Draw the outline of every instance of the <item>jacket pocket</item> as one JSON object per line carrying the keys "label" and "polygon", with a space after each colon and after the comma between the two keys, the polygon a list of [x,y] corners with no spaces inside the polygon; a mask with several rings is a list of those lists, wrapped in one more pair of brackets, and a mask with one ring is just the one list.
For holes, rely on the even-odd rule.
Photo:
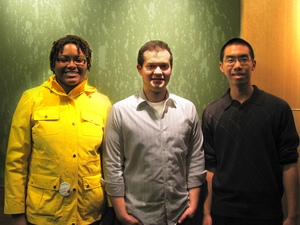
{"label": "jacket pocket", "polygon": [[93,113],[86,111],[81,111],[81,116],[82,124],[81,122],[82,128],[82,134],[84,135],[91,136],[102,137],[103,133],[103,130],[104,126],[102,117]]}
{"label": "jacket pocket", "polygon": [[97,175],[84,177],[83,180],[84,189],[83,202],[84,203],[83,208],[83,212],[85,215],[103,211],[105,205],[104,190],[101,184],[101,175],[99,174]]}
{"label": "jacket pocket", "polygon": [[39,174],[35,174],[31,173],[28,183],[27,196],[26,203],[28,212],[34,214],[50,215],[54,215],[58,208],[58,195],[60,176],[48,176]]}
{"label": "jacket pocket", "polygon": [[33,134],[40,135],[49,135],[58,134],[59,130],[59,112],[58,107],[44,107],[36,110],[33,114],[34,125],[32,129]]}

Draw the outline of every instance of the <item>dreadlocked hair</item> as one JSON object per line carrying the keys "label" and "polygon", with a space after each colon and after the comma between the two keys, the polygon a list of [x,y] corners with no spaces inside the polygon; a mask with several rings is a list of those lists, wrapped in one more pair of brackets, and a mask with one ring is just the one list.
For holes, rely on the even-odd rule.
{"label": "dreadlocked hair", "polygon": [[57,60],[59,53],[62,53],[63,51],[64,46],[67,44],[73,44],[77,46],[78,52],[79,54],[80,50],[81,50],[85,56],[87,61],[87,70],[90,70],[91,66],[91,60],[92,62],[91,56],[92,50],[91,50],[89,45],[85,40],[78,36],[74,35],[68,35],[66,36],[61,38],[56,41],[53,42],[53,45],[50,54],[49,58],[50,60],[50,68],[54,73],[55,61]]}

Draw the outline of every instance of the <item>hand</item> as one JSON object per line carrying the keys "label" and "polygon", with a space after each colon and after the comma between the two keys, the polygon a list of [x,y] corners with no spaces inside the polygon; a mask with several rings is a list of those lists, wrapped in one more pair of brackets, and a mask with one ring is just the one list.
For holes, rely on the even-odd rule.
{"label": "hand", "polygon": [[123,224],[121,225],[143,225],[141,222],[131,215],[129,214],[127,214],[125,218],[118,218],[121,223]]}
{"label": "hand", "polygon": [[210,214],[206,214],[208,215],[203,215],[203,221],[202,225],[212,225],[212,218]]}
{"label": "hand", "polygon": [[194,216],[194,212],[195,214],[196,209],[194,209],[191,207],[189,207],[189,209],[188,207],[178,221],[179,224],[183,222],[186,218],[193,218]]}
{"label": "hand", "polygon": [[284,221],[283,225],[297,225],[298,216],[293,218],[287,217],[288,218]]}
{"label": "hand", "polygon": [[12,224],[15,225],[27,225],[27,221],[24,213],[23,215],[22,215],[19,217],[12,217]]}

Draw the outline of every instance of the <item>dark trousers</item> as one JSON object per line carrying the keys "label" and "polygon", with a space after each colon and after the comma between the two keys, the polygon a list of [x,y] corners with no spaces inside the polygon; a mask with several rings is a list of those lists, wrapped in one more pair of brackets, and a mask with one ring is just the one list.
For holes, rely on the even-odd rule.
{"label": "dark trousers", "polygon": [[248,219],[236,218],[220,216],[215,214],[212,214],[212,217],[213,225],[253,225],[282,225],[283,221],[283,218],[281,218],[273,220],[264,220]]}

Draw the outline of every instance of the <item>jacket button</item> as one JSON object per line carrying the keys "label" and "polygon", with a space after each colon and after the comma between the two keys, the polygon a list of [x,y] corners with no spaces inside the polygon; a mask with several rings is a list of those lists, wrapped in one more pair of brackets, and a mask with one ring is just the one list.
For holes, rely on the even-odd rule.
{"label": "jacket button", "polygon": [[89,185],[88,185],[85,187],[89,188]]}
{"label": "jacket button", "polygon": [[73,158],[76,158],[76,154],[75,155],[74,153]]}

